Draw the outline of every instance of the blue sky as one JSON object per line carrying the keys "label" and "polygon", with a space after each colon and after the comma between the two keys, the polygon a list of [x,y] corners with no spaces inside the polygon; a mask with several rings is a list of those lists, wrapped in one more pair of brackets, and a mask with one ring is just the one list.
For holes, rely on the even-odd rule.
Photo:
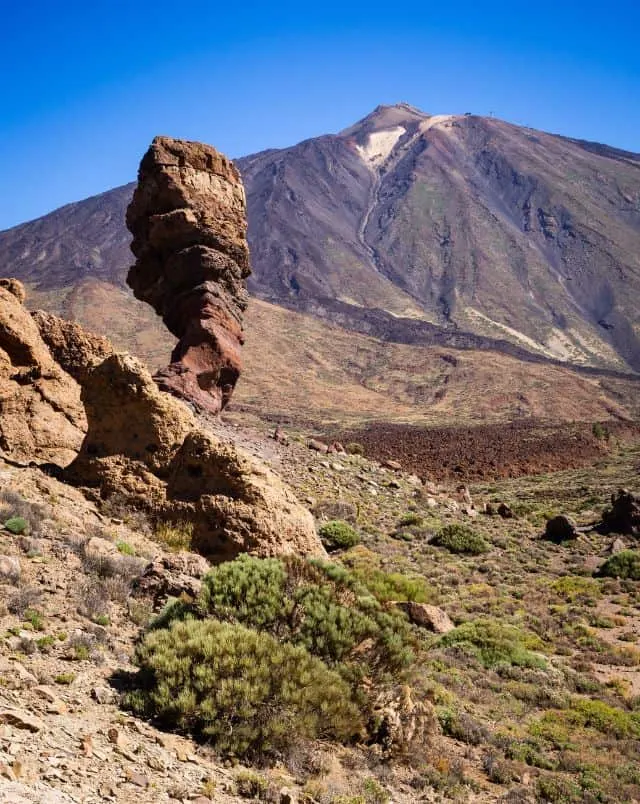
{"label": "blue sky", "polygon": [[381,103],[408,102],[430,113],[491,113],[515,123],[640,151],[640,1],[622,0],[606,5],[574,0],[528,3],[459,0],[455,3],[404,2],[242,3],[187,2],[99,2],[3,0],[0,35],[0,230],[38,216],[58,206],[133,180],[139,159],[154,135],[160,133],[210,142],[232,157],[343,129]]}

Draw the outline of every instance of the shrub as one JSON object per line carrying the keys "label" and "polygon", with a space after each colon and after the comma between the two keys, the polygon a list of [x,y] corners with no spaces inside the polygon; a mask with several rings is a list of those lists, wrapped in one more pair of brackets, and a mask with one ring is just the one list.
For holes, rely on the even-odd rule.
{"label": "shrub", "polygon": [[15,535],[20,535],[24,533],[28,526],[27,521],[23,517],[15,516],[8,519],[4,522],[4,527],[8,530]]}
{"label": "shrub", "polygon": [[351,548],[360,542],[360,537],[357,531],[350,525],[346,522],[339,520],[333,520],[320,526],[319,531],[319,535],[323,544],[328,551],[332,551]]}
{"label": "shrub", "polygon": [[269,634],[257,632],[240,625],[211,620],[190,620],[173,622],[170,628],[150,631],[136,650],[141,688],[127,696],[129,703],[135,711],[154,715],[167,724],[211,739],[222,753],[243,756],[273,756],[285,753],[302,738],[329,738],[347,740],[360,730],[360,718],[346,682],[319,659],[310,655],[303,647],[279,642]]}
{"label": "shrub", "polygon": [[401,517],[398,523],[399,527],[408,526],[422,526],[424,523],[424,519],[420,514],[409,512]]}
{"label": "shrub", "polygon": [[547,667],[543,658],[533,653],[532,650],[540,650],[543,646],[542,641],[534,634],[524,633],[515,626],[504,624],[488,618],[484,618],[462,624],[442,637],[440,641],[443,646],[460,645],[480,660],[485,667],[491,668],[503,663],[522,667],[539,668]]}
{"label": "shrub", "polygon": [[395,601],[410,601],[422,603],[432,600],[434,596],[426,580],[420,576],[411,576],[398,572],[390,573],[377,569],[357,569],[353,571],[354,577],[363,583],[380,602]]}
{"label": "shrub", "polygon": [[640,580],[640,551],[630,550],[624,550],[609,557],[598,571],[598,576],[635,580]]}
{"label": "shrub", "polygon": [[607,428],[603,424],[599,422],[595,422],[592,427],[592,433],[594,437],[600,440],[607,440],[610,438],[610,434]]}
{"label": "shrub", "polygon": [[485,539],[480,535],[467,526],[458,524],[451,524],[442,528],[432,541],[432,544],[443,547],[453,553],[462,554],[478,555],[488,551],[489,546]]}
{"label": "shrub", "polygon": [[126,555],[131,556],[135,556],[135,549],[127,542],[123,540],[116,542],[116,547],[121,555]]}
{"label": "shrub", "polygon": [[259,559],[244,555],[211,570],[204,578],[198,605],[201,613],[269,632],[277,637],[303,646],[311,653],[331,664],[353,661],[362,673],[382,674],[395,672],[408,664],[413,657],[409,643],[411,631],[400,613],[384,611],[375,597],[344,568],[328,562],[317,561],[311,562],[292,557],[282,561],[275,559]]}

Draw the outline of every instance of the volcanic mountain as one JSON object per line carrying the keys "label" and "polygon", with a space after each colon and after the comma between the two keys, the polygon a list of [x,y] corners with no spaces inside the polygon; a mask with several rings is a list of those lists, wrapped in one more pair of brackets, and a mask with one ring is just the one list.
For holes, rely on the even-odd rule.
{"label": "volcanic mountain", "polygon": [[[640,371],[640,154],[553,135],[474,115],[428,115],[406,104],[380,107],[341,133],[312,138],[289,148],[266,151],[236,160],[246,186],[253,274],[248,283],[253,297],[321,318],[366,335],[401,344],[499,351],[532,362],[555,362],[628,373]],[[132,260],[123,216],[134,185],[125,185],[0,233],[0,262],[4,272],[26,281],[42,304],[92,324],[92,317],[105,318],[105,309],[82,312],[91,297],[109,298],[135,313],[114,325],[143,357],[153,351],[149,324],[126,290],[124,277]]]}

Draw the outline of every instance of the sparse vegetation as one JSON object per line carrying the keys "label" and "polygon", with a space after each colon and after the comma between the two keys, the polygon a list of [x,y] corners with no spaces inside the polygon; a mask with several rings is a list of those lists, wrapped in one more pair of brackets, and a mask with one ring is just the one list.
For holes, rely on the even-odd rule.
{"label": "sparse vegetation", "polygon": [[189,551],[192,545],[193,531],[193,523],[185,520],[176,523],[162,522],[157,525],[154,532],[154,538],[169,550],[173,552]]}

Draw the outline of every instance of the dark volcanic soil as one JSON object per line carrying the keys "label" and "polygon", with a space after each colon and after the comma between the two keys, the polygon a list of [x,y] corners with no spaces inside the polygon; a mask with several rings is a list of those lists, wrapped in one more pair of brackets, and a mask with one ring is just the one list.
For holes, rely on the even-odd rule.
{"label": "dark volcanic soil", "polygon": [[472,427],[422,428],[416,426],[373,423],[364,428],[334,433],[330,436],[344,443],[357,442],[363,445],[366,456],[378,460],[393,459],[399,461],[405,470],[414,472],[422,478],[442,480],[450,479],[471,480],[511,477],[586,466],[594,463],[606,453],[611,439],[640,440],[640,423],[605,422],[602,426],[609,437],[595,436],[592,423],[559,424],[530,421]]}

